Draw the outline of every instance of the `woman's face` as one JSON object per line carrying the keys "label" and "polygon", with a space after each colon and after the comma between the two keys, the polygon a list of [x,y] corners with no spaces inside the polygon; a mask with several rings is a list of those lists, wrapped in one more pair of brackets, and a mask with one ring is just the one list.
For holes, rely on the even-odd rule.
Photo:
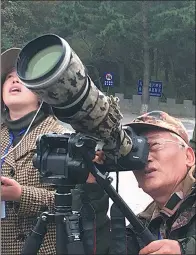
{"label": "woman's face", "polygon": [[16,71],[14,70],[7,75],[5,81],[3,85],[2,93],[3,99],[4,104],[8,107],[8,109],[20,110],[20,109],[25,107],[30,109],[35,110],[38,108],[38,97],[28,89],[24,86],[18,77]]}

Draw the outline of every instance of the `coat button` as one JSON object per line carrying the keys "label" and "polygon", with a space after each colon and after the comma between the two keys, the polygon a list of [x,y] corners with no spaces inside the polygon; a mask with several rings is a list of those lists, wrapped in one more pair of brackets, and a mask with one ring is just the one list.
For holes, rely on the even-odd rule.
{"label": "coat button", "polygon": [[9,176],[14,177],[15,173],[15,172],[14,168],[12,168],[9,173]]}

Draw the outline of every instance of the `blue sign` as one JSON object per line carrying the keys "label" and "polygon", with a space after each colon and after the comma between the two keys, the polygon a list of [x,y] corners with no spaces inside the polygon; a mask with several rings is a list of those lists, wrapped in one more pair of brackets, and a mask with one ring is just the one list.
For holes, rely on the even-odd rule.
{"label": "blue sign", "polygon": [[104,85],[107,86],[113,86],[114,84],[114,77],[113,73],[105,72],[104,75]]}
{"label": "blue sign", "polygon": [[[161,97],[162,95],[163,89],[163,85],[161,81],[150,81],[149,88],[149,94],[150,96]],[[142,80],[138,80],[138,95],[142,95],[143,83],[143,81]]]}

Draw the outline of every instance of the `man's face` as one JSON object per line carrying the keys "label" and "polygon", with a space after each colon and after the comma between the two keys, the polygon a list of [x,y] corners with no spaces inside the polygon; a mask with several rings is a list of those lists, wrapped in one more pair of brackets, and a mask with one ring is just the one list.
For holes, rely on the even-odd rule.
{"label": "man's face", "polygon": [[36,109],[38,106],[38,97],[23,85],[19,79],[17,75],[16,71],[13,71],[7,75],[5,81],[3,85],[3,89],[2,93],[4,104],[10,109],[12,106],[15,110],[20,109],[20,107],[31,106],[31,107]]}
{"label": "man's face", "polygon": [[183,146],[183,142],[180,141],[168,131],[151,131],[144,134],[147,138],[150,146],[150,150],[148,158],[148,163],[145,169],[140,171],[134,171],[134,174],[138,182],[140,188],[141,188],[147,193],[152,196],[158,192],[163,191],[169,191],[173,192],[176,187],[183,179],[186,176],[188,168],[189,168],[194,164],[193,153],[192,148]]}

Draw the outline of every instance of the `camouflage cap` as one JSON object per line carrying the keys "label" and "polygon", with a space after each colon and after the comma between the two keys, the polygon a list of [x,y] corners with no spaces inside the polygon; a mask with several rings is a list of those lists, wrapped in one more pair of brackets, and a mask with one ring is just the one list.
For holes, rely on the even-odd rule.
{"label": "camouflage cap", "polygon": [[180,120],[172,116],[171,116],[165,112],[161,111],[153,111],[144,114],[138,117],[128,124],[125,124],[131,127],[136,131],[141,132],[145,130],[157,128],[159,128],[170,131],[176,134],[182,138],[189,145],[189,141],[188,134],[186,130],[186,129]]}

